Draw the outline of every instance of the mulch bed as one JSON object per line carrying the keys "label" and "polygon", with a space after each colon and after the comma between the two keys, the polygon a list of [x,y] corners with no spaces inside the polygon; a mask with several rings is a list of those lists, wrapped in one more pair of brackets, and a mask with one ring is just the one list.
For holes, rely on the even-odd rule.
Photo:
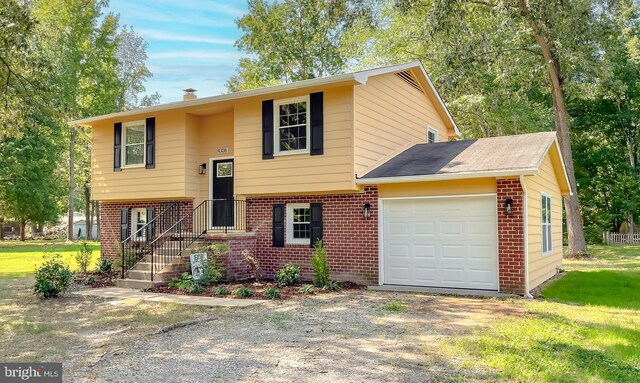
{"label": "mulch bed", "polygon": [[[264,296],[265,290],[269,288],[277,288],[280,292],[280,297],[277,299],[294,299],[310,295],[314,295],[331,293],[337,291],[326,290],[315,288],[313,292],[304,294],[300,292],[302,284],[298,285],[283,287],[278,287],[273,281],[256,281],[248,280],[241,282],[220,283],[209,286],[205,286],[203,291],[198,293],[191,293],[167,286],[160,286],[145,290],[147,292],[175,294],[178,295],[204,296],[233,298],[242,299],[243,297],[237,297],[232,293],[242,287],[246,287],[252,290],[253,295],[243,298],[252,299],[271,299]],[[359,290],[366,288],[364,286],[349,282],[340,282],[341,289],[337,292]],[[215,294],[215,289],[222,286],[226,287],[231,294],[224,296],[219,296]]]}
{"label": "mulch bed", "polygon": [[94,272],[89,272],[85,273],[79,272],[75,272],[73,279],[73,285],[80,287],[88,287],[93,288],[110,287],[116,285],[115,281],[119,274],[115,272],[110,273]]}

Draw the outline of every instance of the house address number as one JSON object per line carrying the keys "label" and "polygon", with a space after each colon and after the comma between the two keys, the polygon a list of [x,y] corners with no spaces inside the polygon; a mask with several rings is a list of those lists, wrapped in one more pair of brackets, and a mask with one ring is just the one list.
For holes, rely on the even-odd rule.
{"label": "house address number", "polygon": [[228,147],[222,147],[217,149],[217,152],[221,154],[228,153]]}

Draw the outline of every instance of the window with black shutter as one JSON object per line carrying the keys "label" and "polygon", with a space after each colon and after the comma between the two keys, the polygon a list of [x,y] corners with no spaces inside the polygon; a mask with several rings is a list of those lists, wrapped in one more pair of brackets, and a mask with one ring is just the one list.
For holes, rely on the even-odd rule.
{"label": "window with black shutter", "polygon": [[274,204],[272,212],[272,247],[284,247],[285,241],[285,217],[285,204]]}

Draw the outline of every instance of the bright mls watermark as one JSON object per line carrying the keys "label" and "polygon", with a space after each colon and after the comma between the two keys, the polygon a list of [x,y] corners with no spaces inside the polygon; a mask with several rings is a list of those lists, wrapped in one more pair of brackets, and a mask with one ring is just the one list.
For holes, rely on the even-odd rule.
{"label": "bright mls watermark", "polygon": [[0,363],[0,383],[28,382],[47,383],[62,383],[62,363]]}

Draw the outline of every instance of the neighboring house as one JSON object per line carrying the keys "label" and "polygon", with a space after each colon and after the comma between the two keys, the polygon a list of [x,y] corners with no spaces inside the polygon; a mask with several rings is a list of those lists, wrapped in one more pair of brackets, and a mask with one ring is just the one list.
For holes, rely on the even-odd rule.
{"label": "neighboring house", "polygon": [[[86,217],[84,213],[74,212],[73,219],[73,231],[75,239],[83,239],[87,237],[86,228]],[[97,238],[97,227],[95,217],[93,223],[91,230],[93,239]],[[65,231],[68,224],[68,216],[63,216],[58,220],[63,227],[64,225]]]}
{"label": "neighboring house", "polygon": [[247,248],[256,254],[267,277],[289,261],[304,266],[304,276],[310,277],[311,243],[321,237],[327,249],[334,279],[373,285],[382,284],[492,290],[524,294],[555,274],[562,261],[562,196],[571,193],[554,132],[472,140],[448,141],[461,135],[419,61],[406,64],[151,107],[78,120],[74,124],[93,127],[92,198],[101,201],[101,233],[103,254],[120,257],[125,265],[127,279],[164,280],[181,266],[180,253],[195,240],[227,242],[232,250],[226,265],[232,276],[247,276],[239,253]]}

